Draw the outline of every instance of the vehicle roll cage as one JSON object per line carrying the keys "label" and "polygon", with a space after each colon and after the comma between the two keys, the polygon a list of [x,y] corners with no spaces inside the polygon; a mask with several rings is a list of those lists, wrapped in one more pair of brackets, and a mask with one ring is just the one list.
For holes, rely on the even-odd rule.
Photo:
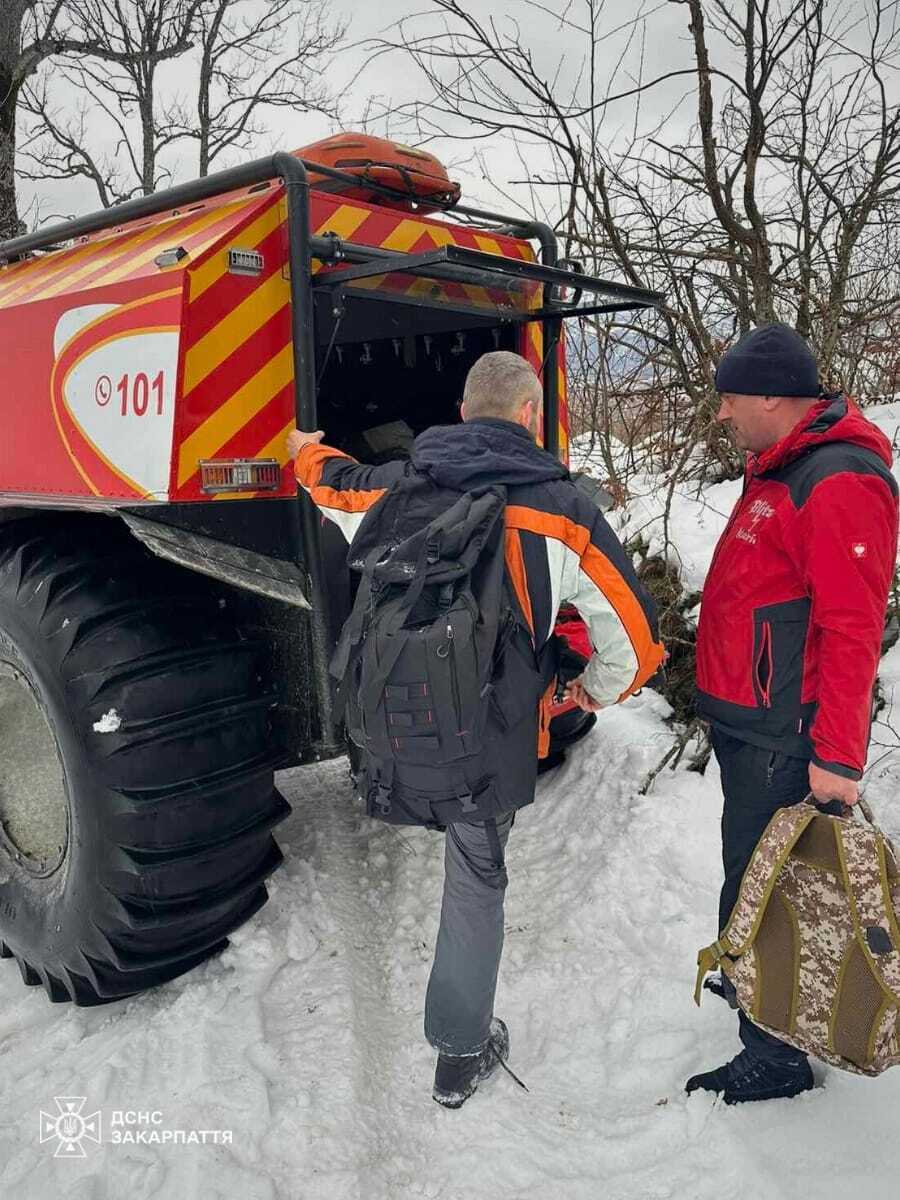
{"label": "vehicle roll cage", "polygon": [[[39,250],[59,249],[66,242],[166,211],[177,216],[181,209],[221,194],[282,179],[287,201],[295,407],[298,428],[310,430],[318,427],[313,293],[341,293],[355,281],[387,274],[405,274],[501,289],[511,281],[546,285],[545,300],[540,308],[500,307],[497,315],[501,323],[541,320],[543,335],[544,444],[548,451],[558,454],[558,358],[562,320],[567,316],[655,307],[663,301],[662,294],[597,278],[559,265],[557,237],[548,224],[460,204],[436,207],[441,211],[488,223],[490,230],[540,242],[540,263],[530,263],[453,245],[415,255],[344,242],[332,234],[317,238],[311,234],[308,172],[360,186],[359,177],[282,152],[1,242],[0,265],[15,262]],[[329,676],[330,636],[319,523],[313,506],[302,492],[298,495],[296,561],[308,571],[311,603],[310,624],[314,678],[321,721],[320,753],[323,758],[341,750],[332,719],[333,708]],[[608,297],[609,303],[578,307],[553,299],[553,291],[562,288]],[[366,187],[388,199],[410,202],[411,194],[366,180]],[[445,298],[434,302],[443,310],[473,311]],[[313,276],[312,258],[321,260],[326,268]]]}

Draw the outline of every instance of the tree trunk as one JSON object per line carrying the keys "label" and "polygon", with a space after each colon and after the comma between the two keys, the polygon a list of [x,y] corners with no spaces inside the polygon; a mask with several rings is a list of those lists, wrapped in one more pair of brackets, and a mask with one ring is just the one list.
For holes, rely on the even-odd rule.
{"label": "tree trunk", "polygon": [[15,164],[16,140],[16,115],[18,95],[21,80],[16,76],[19,63],[22,19],[25,8],[25,0],[0,0],[0,240],[20,233],[16,193]]}
{"label": "tree trunk", "polygon": [[199,156],[198,168],[200,177],[207,177],[210,169],[210,156],[212,65],[211,56],[214,38],[219,28],[219,18],[224,10],[224,6],[220,6],[214,25],[213,35],[204,41],[203,52],[200,65],[200,77],[197,96],[197,126],[199,146]]}
{"label": "tree trunk", "polygon": [[14,86],[12,75],[5,66],[0,66],[0,240],[15,236],[20,232],[16,196],[15,175],[16,113],[18,88]]}
{"label": "tree trunk", "polygon": [[209,174],[210,166],[210,127],[208,119],[201,108],[201,114],[198,127],[199,137],[199,153],[198,172],[201,179]]}

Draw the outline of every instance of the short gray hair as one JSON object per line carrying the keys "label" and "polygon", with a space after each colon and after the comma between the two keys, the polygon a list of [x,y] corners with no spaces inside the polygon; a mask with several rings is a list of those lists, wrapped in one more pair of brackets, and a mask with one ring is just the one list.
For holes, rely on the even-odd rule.
{"label": "short gray hair", "polygon": [[528,400],[540,405],[542,398],[542,389],[535,370],[524,357],[508,351],[494,351],[482,355],[469,370],[464,387],[463,402],[465,409],[465,419],[482,418],[516,419]]}

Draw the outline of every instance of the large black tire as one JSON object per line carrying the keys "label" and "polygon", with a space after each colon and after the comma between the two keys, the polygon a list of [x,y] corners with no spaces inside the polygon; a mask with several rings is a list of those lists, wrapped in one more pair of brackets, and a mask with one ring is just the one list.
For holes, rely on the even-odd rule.
{"label": "large black tire", "polygon": [[[0,524],[0,671],[30,692],[51,731],[62,772],[59,791],[68,810],[66,841],[52,870],[0,830],[0,956],[16,958],[26,985],[42,984],[51,1000],[91,1005],[120,999],[181,975],[226,946],[228,934],[259,910],[268,897],[264,881],[282,860],[270,831],[290,810],[274,786],[274,771],[284,760],[269,728],[274,695],[261,673],[263,648],[230,620],[222,588],[151,556],[115,520],[53,515]],[[0,724],[0,755],[13,755]]]}

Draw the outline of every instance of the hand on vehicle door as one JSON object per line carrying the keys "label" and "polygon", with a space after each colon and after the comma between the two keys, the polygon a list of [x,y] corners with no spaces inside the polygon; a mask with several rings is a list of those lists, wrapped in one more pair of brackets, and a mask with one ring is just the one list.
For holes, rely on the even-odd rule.
{"label": "hand on vehicle door", "polygon": [[830,800],[837,800],[847,805],[852,805],[857,802],[859,795],[858,782],[824,769],[810,761],[809,768],[809,787],[815,798],[819,803],[824,803]]}
{"label": "hand on vehicle door", "polygon": [[312,432],[305,432],[295,428],[288,435],[286,441],[287,450],[291,460],[293,461],[304,446],[308,444],[321,442],[324,437],[324,431],[320,430]]}
{"label": "hand on vehicle door", "polygon": [[565,693],[566,699],[574,701],[584,712],[598,712],[603,706],[590,695],[585,688],[582,681],[583,676],[573,680],[566,686]]}

